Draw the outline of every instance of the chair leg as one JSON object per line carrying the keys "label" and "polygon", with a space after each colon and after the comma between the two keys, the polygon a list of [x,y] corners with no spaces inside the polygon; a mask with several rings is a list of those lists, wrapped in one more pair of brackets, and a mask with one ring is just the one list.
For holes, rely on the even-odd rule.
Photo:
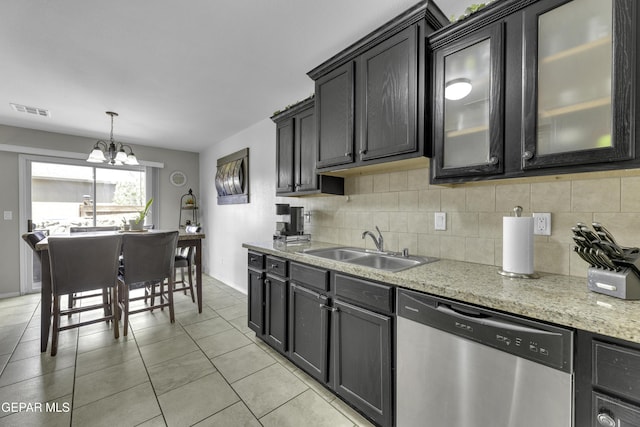
{"label": "chair leg", "polygon": [[189,284],[192,301],[194,303],[195,303],[195,299],[193,283],[192,268],[191,262],[190,264],[189,262],[188,268]]}
{"label": "chair leg", "polygon": [[118,284],[116,284],[111,288],[112,293],[111,300],[111,308],[113,323],[114,331],[114,335],[115,339],[119,339],[119,327],[118,316],[119,318],[118,309]]}
{"label": "chair leg", "polygon": [[[161,305],[164,304],[164,280],[162,280],[159,284],[159,292],[160,303]],[[164,306],[162,306],[160,308],[162,312],[164,310]],[[155,283],[154,286],[155,288]]]}
{"label": "chair leg", "polygon": [[[75,304],[75,293],[69,293],[67,297],[68,299],[68,309],[72,309]],[[71,313],[67,314],[68,318],[71,318]]]}
{"label": "chair leg", "polygon": [[[155,283],[150,283],[149,288],[150,286],[150,301],[151,301],[150,305],[153,306],[155,305]],[[153,311],[152,309],[151,311]]]}
{"label": "chair leg", "polygon": [[[109,289],[107,288],[103,288],[102,294],[103,302],[104,306],[105,304],[104,315],[106,317],[111,316],[112,312],[113,312],[110,300],[108,299],[110,298],[109,293]],[[110,322],[106,319],[106,323]]]}
{"label": "chair leg", "polygon": [[170,322],[173,323],[175,322],[174,308],[173,295],[174,290],[173,287],[173,279],[171,276],[168,280],[167,288],[168,290],[169,310],[170,312]]}
{"label": "chair leg", "polygon": [[[60,295],[54,295],[53,300],[53,312],[52,337],[51,352],[51,356],[56,356],[57,352],[58,338],[59,331],[60,313]],[[68,295],[71,297],[71,294]]]}
{"label": "chair leg", "polygon": [[125,283],[123,287],[124,293],[124,309],[123,330],[123,334],[125,337],[128,336],[128,331],[129,325],[128,321],[129,309],[129,286]]}

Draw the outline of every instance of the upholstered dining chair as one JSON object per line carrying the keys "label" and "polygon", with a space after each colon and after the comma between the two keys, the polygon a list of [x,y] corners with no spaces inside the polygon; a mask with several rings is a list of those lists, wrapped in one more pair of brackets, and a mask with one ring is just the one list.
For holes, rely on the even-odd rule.
{"label": "upholstered dining chair", "polygon": [[[180,248],[174,259],[174,266],[176,270],[180,269],[180,281],[176,280],[174,284],[174,291],[184,291],[185,295],[188,289],[192,300],[195,304],[192,269],[193,265],[193,247],[190,247],[184,248]],[[187,275],[185,275],[185,267],[187,270]],[[188,282],[185,280],[188,275]]]}
{"label": "upholstered dining chair", "polygon": [[[188,290],[192,300],[195,304],[195,297],[193,285],[193,274],[192,270],[193,262],[193,247],[189,247],[187,248],[178,248],[177,252],[174,258],[174,267],[176,272],[180,269],[180,280],[177,280],[177,275],[174,275],[174,292],[183,291],[186,296]],[[155,302],[155,297],[166,294],[163,284],[161,282],[159,293],[156,293],[154,287],[153,289],[154,283],[148,283],[145,290],[145,296],[148,296],[151,300],[152,306]],[[145,298],[145,303],[148,301]],[[185,267],[187,270],[185,273]]]}
{"label": "upholstered dining chair", "polygon": [[[123,321],[124,335],[127,336],[129,315],[159,308],[169,307],[170,319],[171,323],[175,322],[173,300],[174,264],[174,259],[178,237],[178,231],[171,231],[167,232],[141,233],[123,234],[122,251],[123,267],[119,276],[121,305],[124,315]],[[141,284],[151,283],[152,292],[155,292],[155,284],[163,283],[166,279],[168,292],[166,302],[162,291],[159,295],[160,302],[156,304],[153,300],[151,304],[132,308],[130,303],[139,300],[146,300],[146,295],[132,297],[130,291]]]}
{"label": "upholstered dining chair", "polygon": [[[120,228],[117,226],[73,226],[69,228],[70,234],[82,233],[87,232],[112,231],[116,231]],[[87,293],[83,294],[77,293],[68,295],[68,309],[70,309],[76,305],[77,301],[87,298],[92,298],[97,295],[94,293]],[[103,292],[103,301],[106,306],[110,306],[109,298],[109,294],[107,292]],[[109,313],[105,312],[105,316]]]}
{"label": "upholstered dining chair", "polygon": [[22,234],[22,238],[36,254],[40,258],[39,251],[36,251],[36,245],[47,236],[41,231],[34,231]]}
{"label": "upholstered dining chair", "polygon": [[[56,356],[59,331],[108,320],[113,321],[114,337],[119,339],[118,317],[116,307],[111,305],[118,301],[117,292],[117,277],[119,258],[121,247],[121,235],[106,235],[105,236],[59,237],[53,236],[48,238],[48,248],[50,263],[53,306],[52,341],[51,355]],[[67,295],[93,290],[102,290],[107,293],[111,290],[113,294],[110,301],[62,310],[60,304],[61,295]],[[103,317],[80,321],[60,326],[60,319],[63,315],[79,313],[97,309],[101,309],[105,312]]]}

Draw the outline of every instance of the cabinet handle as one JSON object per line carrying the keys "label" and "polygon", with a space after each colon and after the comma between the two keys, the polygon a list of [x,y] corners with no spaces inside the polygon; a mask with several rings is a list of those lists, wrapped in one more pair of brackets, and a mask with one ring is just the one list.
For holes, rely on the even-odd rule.
{"label": "cabinet handle", "polygon": [[609,414],[605,413],[599,413],[597,416],[597,420],[600,425],[607,427],[616,427],[616,423],[615,421]]}
{"label": "cabinet handle", "polygon": [[351,152],[345,152],[345,157],[350,157],[351,156]]}
{"label": "cabinet handle", "polygon": [[522,155],[522,158],[526,160],[528,160],[532,159],[534,155],[533,152],[529,151],[525,151]]}
{"label": "cabinet handle", "polygon": [[296,183],[295,185],[296,189],[301,187],[301,184],[300,183]]}
{"label": "cabinet handle", "polygon": [[330,307],[324,304],[319,304],[319,306],[321,309],[325,309],[331,312],[337,312],[340,310],[336,307]]}
{"label": "cabinet handle", "polygon": [[489,159],[489,163],[492,165],[497,165],[499,162],[499,160],[497,156],[493,156]]}
{"label": "cabinet handle", "polygon": [[361,149],[360,151],[359,149],[359,154],[363,155],[367,153],[367,150],[365,149]]}
{"label": "cabinet handle", "polygon": [[278,267],[278,265],[276,264],[271,264],[271,268],[273,269],[277,269]]}

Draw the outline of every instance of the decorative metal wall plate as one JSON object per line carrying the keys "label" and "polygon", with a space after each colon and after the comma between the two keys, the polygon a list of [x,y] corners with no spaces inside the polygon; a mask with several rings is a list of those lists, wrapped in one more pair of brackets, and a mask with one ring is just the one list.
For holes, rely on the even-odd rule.
{"label": "decorative metal wall plate", "polygon": [[248,176],[249,166],[248,168],[249,153],[249,149],[247,148],[218,159],[217,162],[217,169],[215,177],[215,185],[218,196],[217,200],[219,205],[226,204],[234,204],[249,203],[249,194],[248,187],[249,181]]}

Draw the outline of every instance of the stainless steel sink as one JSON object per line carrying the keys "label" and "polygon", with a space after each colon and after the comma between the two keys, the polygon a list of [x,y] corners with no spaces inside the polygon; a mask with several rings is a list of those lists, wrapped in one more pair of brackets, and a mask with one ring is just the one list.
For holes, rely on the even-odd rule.
{"label": "stainless steel sink", "polygon": [[371,251],[359,248],[345,247],[334,247],[336,248],[318,249],[305,251],[306,254],[333,260],[393,272],[397,272],[417,266],[432,262],[437,261],[437,258],[428,258],[416,256],[403,256],[399,254],[383,252]]}
{"label": "stainless steel sink", "polygon": [[345,261],[349,260],[353,258],[360,257],[366,254],[364,250],[356,248],[336,247],[337,248],[318,249],[305,251],[305,253],[316,256],[333,260],[341,261]]}

